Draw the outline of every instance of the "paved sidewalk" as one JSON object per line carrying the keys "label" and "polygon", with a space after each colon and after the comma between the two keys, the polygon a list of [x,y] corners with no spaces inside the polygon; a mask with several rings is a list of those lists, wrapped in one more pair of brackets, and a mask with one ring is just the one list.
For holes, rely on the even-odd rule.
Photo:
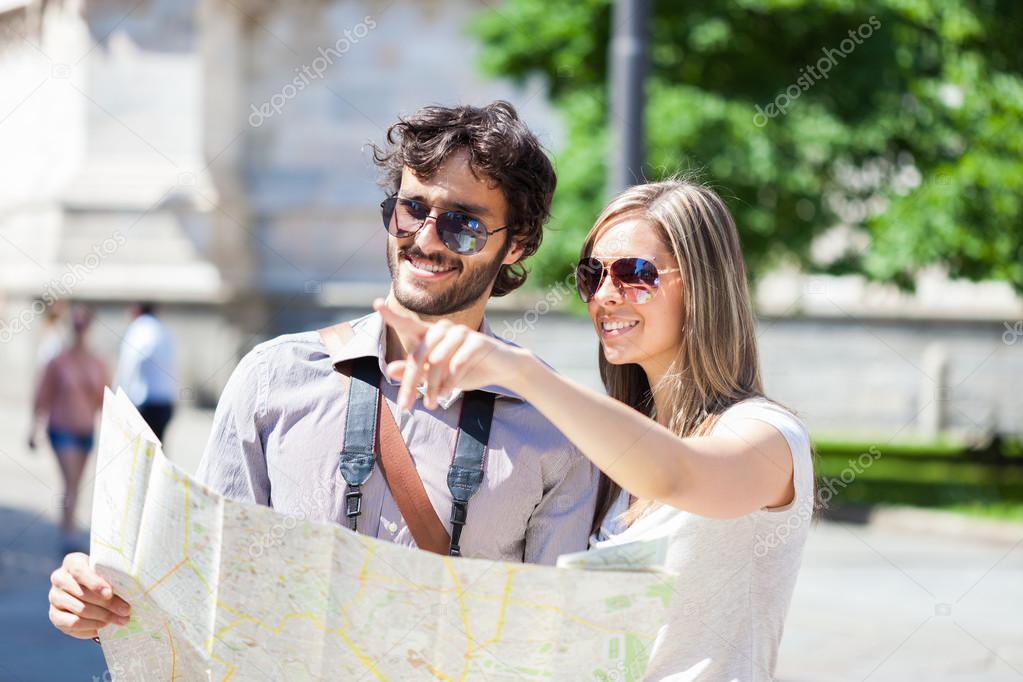
{"label": "paved sidewalk", "polygon": [[1014,542],[991,542],[847,524],[823,523],[812,529],[779,656],[778,679],[787,682],[869,681],[874,682],[1023,682],[1023,529]]}
{"label": "paved sidewalk", "polygon": [[[27,434],[28,414],[21,406],[2,405],[0,409],[0,635],[0,682],[110,681],[100,648],[90,641],[81,641],[61,635],[49,622],[47,614],[47,596],[50,572],[59,564],[57,519],[61,487],[56,461],[45,440],[33,454],[24,443]],[[182,410],[171,425],[166,437],[168,454],[191,472],[195,470],[209,431],[212,412]],[[91,512],[91,490],[83,486],[83,498],[77,508],[81,526],[86,526]],[[91,461],[85,473],[84,481],[93,480],[94,468]],[[88,536],[83,530],[82,541],[87,546]]]}
{"label": "paved sidewalk", "polygon": [[[1023,529],[1017,538],[979,540],[848,524],[821,523],[812,530],[779,658],[778,679],[787,682],[913,682],[920,679],[930,682],[1023,682]],[[50,626],[46,613],[47,577],[57,563],[55,519],[59,486],[56,465],[47,446],[31,456],[23,444],[27,414],[21,407],[0,406],[0,634],[0,681],[11,682],[109,680],[100,651],[94,644],[63,637]],[[172,424],[167,439],[168,455],[193,472],[208,434],[211,412],[183,410]],[[78,511],[87,520],[92,500],[86,495]]]}

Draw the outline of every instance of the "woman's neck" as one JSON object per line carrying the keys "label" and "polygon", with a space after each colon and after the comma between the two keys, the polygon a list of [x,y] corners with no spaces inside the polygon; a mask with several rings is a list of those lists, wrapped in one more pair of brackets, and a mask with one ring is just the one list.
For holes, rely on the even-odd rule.
{"label": "woman's neck", "polygon": [[670,405],[670,392],[668,388],[662,385],[658,386],[655,385],[652,389],[656,417],[656,421],[663,426],[669,425],[672,408]]}
{"label": "woman's neck", "polygon": [[648,363],[640,364],[646,375],[650,388],[654,404],[657,422],[664,426],[668,425],[672,410],[671,405],[671,389],[670,384],[664,382],[663,380],[668,371],[668,367]]}

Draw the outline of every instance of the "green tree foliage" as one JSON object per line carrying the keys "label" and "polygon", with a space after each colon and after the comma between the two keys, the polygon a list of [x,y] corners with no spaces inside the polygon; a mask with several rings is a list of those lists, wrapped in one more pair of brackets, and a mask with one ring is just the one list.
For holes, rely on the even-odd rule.
{"label": "green tree foliage", "polygon": [[[787,259],[809,270],[858,273],[909,287],[920,267],[940,263],[954,277],[1001,279],[1023,292],[1023,6],[1015,0],[739,0],[731,2],[653,0],[651,62],[646,108],[648,179],[693,170],[725,196],[740,228],[747,260],[754,275]],[[549,283],[566,275],[582,240],[605,199],[607,65],[611,9],[609,0],[510,0],[477,18],[472,30],[483,42],[483,66],[488,72],[524,81],[539,74],[545,78],[548,94],[564,117],[567,133],[566,147],[556,150],[559,184],[550,231],[534,263],[538,281]],[[841,224],[855,237],[844,251],[823,257],[809,248],[817,236]]]}

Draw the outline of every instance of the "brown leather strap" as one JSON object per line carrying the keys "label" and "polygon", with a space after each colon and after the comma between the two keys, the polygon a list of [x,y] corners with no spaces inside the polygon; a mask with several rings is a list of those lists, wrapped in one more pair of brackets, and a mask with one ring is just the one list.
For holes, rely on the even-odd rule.
{"label": "brown leather strap", "polygon": [[381,393],[379,415],[379,465],[394,499],[418,547],[438,554],[447,555],[450,544],[450,537],[429,499],[406,444],[401,435],[392,413]]}
{"label": "brown leather strap", "polygon": [[[447,556],[450,544],[450,537],[431,502],[392,413],[380,391],[378,413],[378,451],[377,464],[405,522],[417,546],[422,549]],[[343,348],[354,333],[349,323],[343,323],[319,330],[320,337],[332,357],[343,355]],[[350,364],[338,363],[335,367],[345,384],[350,380]]]}

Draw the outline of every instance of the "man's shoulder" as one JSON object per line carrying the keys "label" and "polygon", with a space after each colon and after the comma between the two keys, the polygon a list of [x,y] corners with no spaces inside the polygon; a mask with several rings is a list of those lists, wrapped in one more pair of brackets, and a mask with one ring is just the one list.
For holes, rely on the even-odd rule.
{"label": "man's shoulder", "polygon": [[258,343],[249,353],[266,356],[298,349],[323,349],[323,345],[319,338],[318,330],[285,333]]}
{"label": "man's shoulder", "polygon": [[[266,364],[271,367],[276,367],[293,363],[316,362],[329,358],[329,354],[321,338],[318,330],[310,330],[282,334],[259,343],[249,351],[243,361],[248,360]],[[348,324],[357,329],[366,322],[370,315],[360,317],[337,324]]]}
{"label": "man's shoulder", "polygon": [[272,371],[278,371],[302,364],[316,363],[329,356],[316,330],[282,334],[257,344],[242,359],[240,364],[253,364],[262,366]]}

